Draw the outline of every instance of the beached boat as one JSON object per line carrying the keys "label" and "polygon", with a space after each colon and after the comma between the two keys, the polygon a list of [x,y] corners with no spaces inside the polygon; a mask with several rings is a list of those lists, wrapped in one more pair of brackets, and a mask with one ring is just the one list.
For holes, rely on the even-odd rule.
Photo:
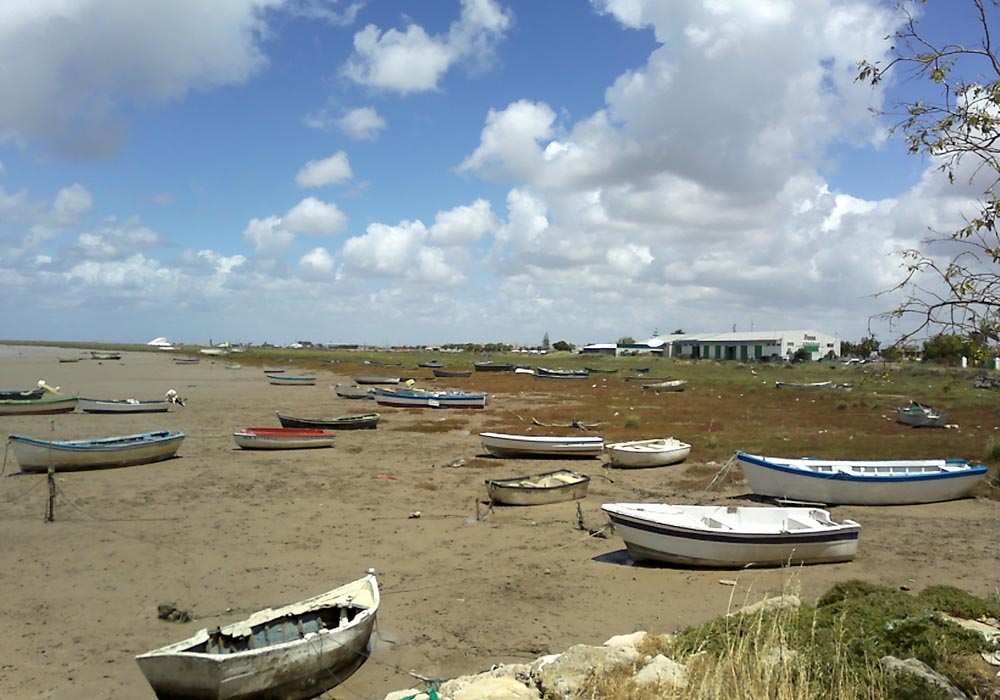
{"label": "beached boat", "polygon": [[342,385],[338,384],[333,387],[335,392],[339,397],[353,400],[360,399],[373,399],[372,389],[368,387],[361,387],[354,385]]}
{"label": "beached boat", "polygon": [[625,543],[629,556],[636,561],[650,560],[675,564],[710,567],[779,566],[790,564],[812,564],[848,561],[856,557],[860,524],[846,519],[839,523],[832,520],[828,511],[812,508],[708,506],[630,503],[610,503],[602,506]]}
{"label": "beached boat", "polygon": [[400,377],[397,375],[391,375],[368,373],[355,375],[353,378],[357,385],[394,385],[400,383]]}
{"label": "beached boat", "polygon": [[8,399],[0,400],[0,415],[36,415],[68,413],[74,411],[78,403],[77,397],[67,396],[44,396],[36,399]]}
{"label": "beached boat", "polygon": [[59,357],[58,360],[59,363],[75,363],[79,362],[80,358],[78,357]]}
{"label": "beached boat", "polygon": [[541,367],[536,367],[534,371],[535,377],[541,379],[582,379],[584,380],[589,378],[589,370],[553,369]]}
{"label": "beached boat", "polygon": [[91,351],[90,354],[93,360],[120,360],[122,356],[120,352],[113,352]]}
{"label": "beached boat", "polygon": [[25,389],[8,389],[0,390],[0,400],[34,400],[42,398],[45,394],[45,389],[41,386]]}
{"label": "beached boat", "polygon": [[417,366],[421,368],[441,368],[445,365],[439,360],[432,360],[428,361],[417,362]]}
{"label": "beached boat", "polygon": [[288,428],[307,428],[327,430],[375,429],[380,419],[380,414],[374,413],[356,414],[325,418],[301,418],[289,416],[277,412],[278,419],[282,426]]}
{"label": "beached boat", "polygon": [[484,392],[467,392],[459,390],[451,391],[429,391],[425,390],[396,388],[392,389],[376,388],[373,392],[376,403],[383,406],[395,407],[440,408],[455,408],[478,409],[485,408],[488,402],[488,394]]}
{"label": "beached boat", "polygon": [[332,447],[335,439],[335,434],[321,429],[301,428],[249,427],[233,433],[233,437],[237,446],[243,449],[260,450],[274,450],[320,448]]}
{"label": "beached boat", "polygon": [[514,365],[507,363],[495,363],[491,361],[480,361],[478,362],[474,362],[474,370],[480,372],[509,372],[514,371],[515,367]]}
{"label": "beached boat", "polygon": [[609,369],[598,368],[590,367],[584,367],[588,372],[592,374],[598,373],[605,374],[613,374],[619,372],[619,368]]}
{"label": "beached boat", "polygon": [[986,475],[987,467],[961,459],[895,460],[878,461],[866,460],[835,460],[811,458],[790,458],[757,456],[740,452],[737,456],[747,481],[754,494],[788,500],[832,504],[885,505],[929,503],[966,497]]}
{"label": "beached boat", "polygon": [[311,375],[297,375],[277,374],[278,375],[267,374],[268,384],[282,386],[313,386],[316,382],[316,377]]}
{"label": "beached boat", "polygon": [[267,375],[284,373],[287,369],[283,366],[275,366],[271,367],[267,367],[263,368],[263,372]]}
{"label": "beached boat", "polygon": [[581,457],[592,458],[602,454],[604,446],[603,438],[596,436],[568,436],[507,434],[491,432],[481,432],[480,436],[483,447],[489,454],[500,457],[565,457],[570,458]]}
{"label": "beached boat", "polygon": [[687,384],[687,380],[675,380],[677,379],[642,384],[643,391],[647,391],[655,393],[666,392],[679,392],[684,390]]}
{"label": "beached boat", "polygon": [[897,422],[914,427],[944,427],[947,423],[947,413],[942,412],[929,406],[912,400],[909,406],[901,407],[897,408]]}
{"label": "beached boat", "polygon": [[200,363],[200,358],[194,357],[175,357],[172,362],[176,365],[194,365]]}
{"label": "beached boat", "polygon": [[98,399],[79,397],[78,402],[79,408],[86,413],[108,414],[131,413],[154,413],[167,412],[171,402],[166,399],[154,400],[137,400],[133,398],[125,399]]}
{"label": "beached boat", "polygon": [[10,435],[9,440],[21,470],[27,472],[46,472],[50,466],[57,472],[122,467],[158,462],[174,457],[185,437],[184,433],[164,430],[123,436],[90,439],[51,441],[16,435]]}
{"label": "beached boat", "polygon": [[159,699],[231,700],[302,700],[319,695],[343,682],[366,661],[380,602],[380,596],[374,572],[370,570],[367,576],[318,596],[276,609],[268,608],[255,613],[246,619],[214,630],[202,629],[190,638],[137,656],[135,660]]}
{"label": "beached boat", "polygon": [[665,466],[681,462],[689,456],[691,449],[691,445],[672,437],[664,438],[630,441],[606,444],[605,448],[609,456],[609,465],[620,468],[640,468]]}
{"label": "beached boat", "polygon": [[810,391],[831,389],[835,387],[833,381],[823,381],[807,383],[802,383],[775,381],[775,389],[790,389],[802,391]]}
{"label": "beached boat", "polygon": [[448,378],[471,377],[472,373],[472,370],[449,370],[441,368],[435,368],[432,370],[435,377],[444,378]]}
{"label": "beached boat", "polygon": [[538,505],[562,502],[585,498],[589,487],[590,477],[568,470],[558,470],[549,472],[505,479],[485,479],[488,496],[493,503],[508,505]]}

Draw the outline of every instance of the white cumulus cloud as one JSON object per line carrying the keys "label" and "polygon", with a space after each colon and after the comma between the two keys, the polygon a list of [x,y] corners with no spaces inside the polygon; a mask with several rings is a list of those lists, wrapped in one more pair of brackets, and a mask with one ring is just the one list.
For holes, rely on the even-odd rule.
{"label": "white cumulus cloud", "polygon": [[334,184],[339,184],[350,180],[353,176],[350,164],[346,152],[339,151],[333,155],[327,158],[308,162],[302,167],[296,176],[296,185],[305,188],[314,188]]}
{"label": "white cumulus cloud", "polygon": [[335,203],[324,202],[313,197],[307,197],[297,204],[282,217],[283,228],[292,234],[338,235],[347,229],[347,217]]}
{"label": "white cumulus cloud", "polygon": [[431,242],[441,245],[462,245],[474,242],[495,231],[498,225],[497,219],[489,202],[484,199],[477,199],[473,204],[466,206],[459,206],[450,210],[439,212],[435,218],[435,222],[429,230],[429,238]]}

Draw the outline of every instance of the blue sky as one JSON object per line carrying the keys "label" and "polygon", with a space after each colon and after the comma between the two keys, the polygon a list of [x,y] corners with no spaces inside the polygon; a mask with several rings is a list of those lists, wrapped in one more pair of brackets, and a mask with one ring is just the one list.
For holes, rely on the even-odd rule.
{"label": "blue sky", "polygon": [[[867,334],[869,317],[893,306],[892,297],[873,297],[900,276],[898,251],[918,245],[930,226],[954,229],[971,200],[936,176],[933,163],[909,155],[868,112],[916,88],[889,84],[887,95],[853,81],[858,58],[882,59],[901,17],[891,4],[869,0],[645,0],[368,2],[343,0],[31,0],[0,8],[0,272],[5,338],[142,342],[161,335],[177,342],[318,342],[398,344],[492,341],[539,344],[544,335],[578,344],[660,332],[812,328],[856,340]],[[962,6],[928,3],[925,27],[946,36],[967,26]]]}

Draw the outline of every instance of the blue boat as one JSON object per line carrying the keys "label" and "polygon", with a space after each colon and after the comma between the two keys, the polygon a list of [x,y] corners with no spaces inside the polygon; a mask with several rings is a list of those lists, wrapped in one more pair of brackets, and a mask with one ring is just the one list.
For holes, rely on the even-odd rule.
{"label": "blue boat", "polygon": [[270,384],[282,386],[308,386],[315,385],[316,381],[316,376],[299,376],[279,374],[265,374]]}

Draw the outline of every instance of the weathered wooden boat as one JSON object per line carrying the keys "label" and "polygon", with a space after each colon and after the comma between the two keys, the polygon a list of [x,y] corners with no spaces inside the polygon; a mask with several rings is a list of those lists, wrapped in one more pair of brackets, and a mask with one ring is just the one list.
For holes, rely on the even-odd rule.
{"label": "weathered wooden boat", "polygon": [[27,472],[46,472],[50,466],[57,472],[123,467],[158,462],[174,457],[185,437],[184,433],[164,430],[123,436],[90,439],[51,441],[15,435],[11,435],[9,439],[21,470]]}
{"label": "weathered wooden boat", "polygon": [[338,384],[333,387],[335,392],[339,397],[353,400],[362,399],[374,399],[372,389],[368,387],[361,387],[354,385],[342,385]]}
{"label": "weathered wooden boat", "polygon": [[357,385],[394,385],[400,383],[400,377],[397,375],[391,375],[368,373],[355,375],[353,378]]}
{"label": "weathered wooden boat", "polygon": [[602,506],[625,543],[629,556],[636,561],[648,560],[692,566],[731,568],[750,566],[781,566],[791,564],[812,564],[848,561],[856,557],[860,526],[857,522],[846,519],[839,523],[832,520],[828,511],[814,508],[711,506],[630,503],[610,503]]}
{"label": "weathered wooden boat", "polygon": [[483,447],[489,454],[500,457],[543,457],[592,458],[602,454],[604,446],[603,438],[596,436],[571,436],[506,434],[493,432],[481,432],[480,436]]}
{"label": "weathered wooden boat", "polygon": [[885,505],[914,504],[944,501],[966,497],[986,475],[987,467],[961,459],[895,460],[835,460],[812,458],[788,458],[752,455],[740,452],[737,456],[747,482],[755,494],[788,500],[832,504]]}
{"label": "weathered wooden boat", "polygon": [[800,383],[775,381],[775,389],[790,389],[802,391],[810,391],[831,389],[835,387],[833,381],[823,381],[807,383]]}
{"label": "weathered wooden boat", "polygon": [[689,456],[691,449],[691,445],[672,437],[664,438],[630,441],[606,444],[605,448],[609,456],[609,465],[620,468],[641,468],[665,466],[681,462]]}
{"label": "weathered wooden boat", "polygon": [[0,400],[34,400],[42,398],[46,392],[42,386],[25,389],[6,389],[0,390]]}
{"label": "weathered wooden boat", "polygon": [[320,695],[343,682],[363,664],[367,656],[380,602],[380,595],[374,573],[370,570],[367,576],[318,596],[275,609],[268,608],[255,613],[246,619],[214,630],[202,629],[190,638],[137,656],[136,661],[159,700],[302,700]]}
{"label": "weathered wooden boat", "polygon": [[235,444],[242,449],[265,450],[302,449],[332,447],[335,439],[335,434],[322,429],[302,428],[249,427],[233,433]]}
{"label": "weathered wooden boat", "polygon": [[495,363],[491,361],[479,361],[474,363],[474,370],[480,372],[509,372],[514,371],[515,367],[513,364],[505,363]]}
{"label": "weathered wooden boat", "polygon": [[589,487],[591,477],[568,470],[558,470],[549,472],[505,479],[485,479],[487,492],[491,502],[506,505],[538,505],[549,504],[585,498]]}
{"label": "weathered wooden boat", "polygon": [[687,380],[681,380],[676,379],[642,384],[643,391],[648,391],[653,393],[670,392],[679,392],[684,390],[687,384]]}
{"label": "weathered wooden boat", "polygon": [[472,373],[472,370],[449,370],[441,368],[435,368],[432,370],[435,377],[442,378],[450,378],[471,377]]}
{"label": "weathered wooden boat", "polygon": [[584,380],[589,378],[589,371],[584,369],[582,370],[560,369],[553,369],[541,367],[535,367],[535,377],[542,379],[582,379]]}
{"label": "weathered wooden boat", "polygon": [[8,399],[0,400],[0,415],[38,415],[68,413],[74,411],[78,403],[77,397],[69,396],[44,396],[36,399]]}
{"label": "weathered wooden boat", "polygon": [[376,403],[383,406],[397,407],[438,408],[454,408],[477,409],[485,408],[489,399],[488,393],[482,392],[468,392],[459,390],[437,391],[397,388],[388,389],[384,388],[375,388],[373,392]]}
{"label": "weathered wooden boat", "polygon": [[422,361],[417,363],[417,366],[421,368],[441,368],[445,365],[439,360],[432,360],[428,361]]}
{"label": "weathered wooden boat", "polygon": [[298,375],[276,374],[278,375],[266,374],[270,385],[285,386],[313,386],[316,382],[316,377],[311,375]]}
{"label": "weathered wooden boat", "polygon": [[290,416],[277,412],[278,419],[282,426],[288,428],[306,428],[331,430],[375,429],[380,419],[380,414],[374,413],[356,414],[325,418],[300,418]]}
{"label": "weathered wooden boat", "polygon": [[942,412],[929,406],[912,400],[909,406],[901,407],[897,408],[897,422],[914,427],[944,427],[947,423],[947,413]]}
{"label": "weathered wooden boat", "polygon": [[120,352],[111,352],[95,351],[91,351],[90,354],[92,359],[97,360],[120,360],[122,356]]}
{"label": "weathered wooden boat", "polygon": [[79,397],[78,402],[79,408],[85,413],[108,414],[133,413],[157,413],[168,412],[169,406],[171,402],[166,399],[154,400],[137,400],[133,398],[125,399],[98,399]]}

